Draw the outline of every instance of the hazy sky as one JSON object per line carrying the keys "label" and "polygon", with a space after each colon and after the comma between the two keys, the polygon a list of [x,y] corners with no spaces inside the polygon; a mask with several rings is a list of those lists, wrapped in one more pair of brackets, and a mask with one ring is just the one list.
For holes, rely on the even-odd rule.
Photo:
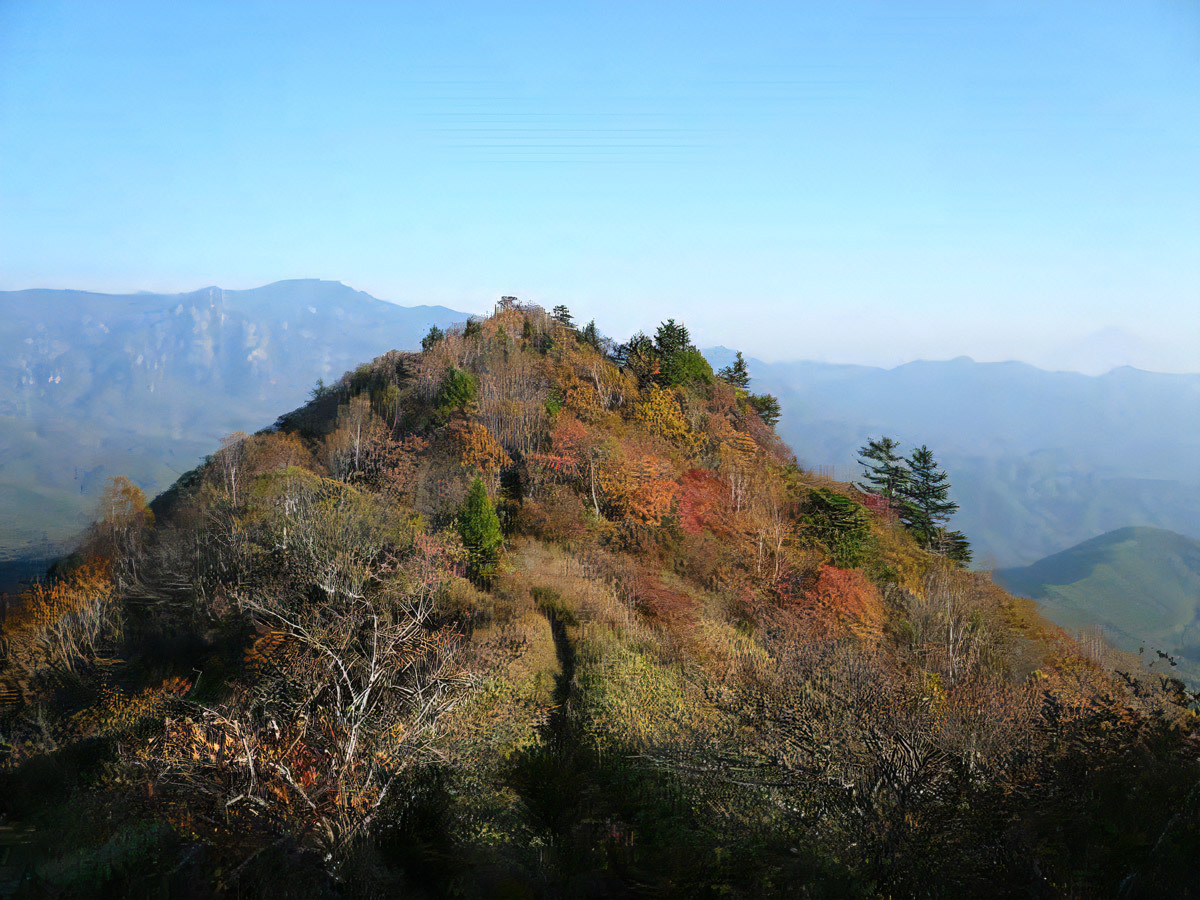
{"label": "hazy sky", "polygon": [[80,2],[0,0],[0,288],[75,287],[112,291],[247,287],[294,276],[337,279],[386,299],[483,311],[503,292],[550,304],[563,302],[620,338],[671,314],[686,321],[700,344],[725,343],[764,358],[807,358],[883,363],[961,355],[1093,369],[1128,361],[1149,369],[1200,371],[1200,3],[1176,2],[723,3],[681,2],[430,3]]}

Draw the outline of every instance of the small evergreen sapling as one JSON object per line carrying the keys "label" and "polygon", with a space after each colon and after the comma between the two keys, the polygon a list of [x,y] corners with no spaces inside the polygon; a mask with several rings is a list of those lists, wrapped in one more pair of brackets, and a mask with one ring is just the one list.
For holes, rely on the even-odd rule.
{"label": "small evergreen sapling", "polygon": [[465,501],[460,509],[457,520],[457,529],[467,551],[469,572],[474,578],[486,577],[494,572],[503,538],[499,520],[482,478],[476,477],[472,483]]}
{"label": "small evergreen sapling", "polygon": [[471,373],[452,366],[444,378],[439,390],[438,401],[439,412],[445,416],[455,411],[462,411],[476,399],[478,386],[477,380]]}

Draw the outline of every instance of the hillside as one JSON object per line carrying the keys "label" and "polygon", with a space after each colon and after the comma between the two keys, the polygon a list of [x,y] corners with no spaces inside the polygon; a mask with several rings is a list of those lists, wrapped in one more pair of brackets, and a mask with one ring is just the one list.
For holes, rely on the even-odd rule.
{"label": "hillside", "polygon": [[[999,570],[994,574],[998,583],[1014,593],[1038,600],[1049,618],[1068,630],[1103,628],[1107,638],[1125,650],[1136,651],[1144,648],[1152,665],[1200,685],[1200,542],[1162,529],[1130,527],[1107,533],[1044,559],[1027,567]],[[1155,657],[1155,649],[1176,657],[1176,668]]]}
{"label": "hillside", "polygon": [[334,281],[284,281],[251,290],[229,291],[214,287],[188,293],[114,295],[56,290],[0,291],[0,467],[0,515],[6,524],[0,537],[0,561],[42,557],[74,538],[91,517],[108,477],[129,472],[146,491],[156,494],[197,463],[225,433],[268,426],[281,411],[302,404],[317,378],[336,379],[348,368],[392,348],[414,349],[430,326],[464,321],[467,315],[440,307],[402,307],[381,301]]}
{"label": "hillside", "polygon": [[832,897],[1185,896],[1198,849],[1183,803],[1200,782],[1195,697],[1128,664],[1119,676],[1101,646],[1082,647],[1020,600],[920,543],[876,498],[803,469],[768,424],[770,405],[712,371],[677,321],[616,347],[594,328],[506,298],[492,317],[432,336],[421,353],[389,352],[357,367],[261,433],[231,437],[150,506],[132,483],[110,482],[97,527],[49,585],[30,588],[2,626],[0,810],[16,861],[45,895],[210,897]]}
{"label": "hillside", "polygon": [[[781,434],[806,464],[835,466],[842,477],[857,477],[856,454],[869,438],[888,434],[910,448],[923,442],[934,448],[954,478],[954,496],[964,507],[954,525],[972,536],[978,561],[988,567],[1024,565],[1097,534],[1130,525],[1160,527],[1200,539],[1200,477],[1192,461],[1200,457],[1200,375],[1175,375],[1120,368],[1100,376],[1045,371],[1022,363],[977,363],[965,357],[942,362],[919,361],[891,369],[810,362],[752,363],[756,388],[778,396],[782,405]],[[719,347],[706,353],[715,365],[725,365],[733,354]]]}

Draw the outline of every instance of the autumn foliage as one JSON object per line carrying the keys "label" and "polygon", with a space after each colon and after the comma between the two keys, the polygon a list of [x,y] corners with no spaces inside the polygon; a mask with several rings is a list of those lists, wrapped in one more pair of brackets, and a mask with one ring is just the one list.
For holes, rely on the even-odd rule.
{"label": "autumn foliage", "polygon": [[493,316],[426,336],[421,353],[392,352],[361,366],[259,435],[233,434],[150,508],[132,481],[114,480],[80,551],[18,597],[0,630],[0,815],[38,834],[27,868],[47,896],[781,896],[826,897],[1180,896],[1179,879],[1200,851],[1189,823],[1200,772],[1195,695],[1097,642],[1080,643],[1042,620],[1034,608],[916,541],[878,497],[809,473],[774,434],[777,400],[749,394],[745,361],[714,374],[675,319],[617,345],[561,308],[550,312],[504,297]]}

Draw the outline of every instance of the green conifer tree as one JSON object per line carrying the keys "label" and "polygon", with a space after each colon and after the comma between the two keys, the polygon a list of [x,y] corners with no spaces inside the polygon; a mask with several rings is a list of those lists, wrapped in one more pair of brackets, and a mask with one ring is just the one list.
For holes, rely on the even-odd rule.
{"label": "green conifer tree", "polygon": [[438,403],[439,411],[444,414],[463,410],[474,401],[477,395],[478,383],[474,375],[456,367],[450,367],[439,388]]}
{"label": "green conifer tree", "polygon": [[652,383],[657,376],[660,368],[658,354],[652,340],[643,333],[638,332],[619,348],[617,355],[619,364],[633,374],[638,379],[639,387],[643,388]]}
{"label": "green conifer tree", "polygon": [[935,549],[942,527],[958,508],[958,504],[949,499],[950,485],[946,471],[939,469],[933,453],[923,445],[912,452],[908,460],[909,475],[902,488],[901,520],[924,546]]}
{"label": "green conifer tree", "polygon": [[551,317],[557,323],[568,328],[573,328],[573,317],[566,305],[556,305],[553,310]]}
{"label": "green conifer tree", "polygon": [[421,341],[422,350],[427,351],[439,342],[444,338],[444,331],[434,324],[426,335]]}
{"label": "green conifer tree", "polygon": [[904,459],[897,454],[900,444],[890,437],[884,436],[877,440],[869,439],[867,445],[859,449],[859,465],[863,467],[863,480],[855,485],[864,492],[877,494],[891,501],[901,498],[909,473]]}
{"label": "green conifer tree", "polygon": [[756,395],[751,393],[748,398],[749,403],[765,424],[773,428],[781,417],[781,406],[775,395],[767,394]]}
{"label": "green conifer tree", "polygon": [[654,341],[656,350],[661,357],[667,358],[691,348],[690,334],[687,328],[681,323],[677,323],[671,318],[661,324],[656,332]]}
{"label": "green conifer tree", "polygon": [[593,318],[580,332],[580,341],[584,344],[589,346],[601,353],[604,348],[604,340],[599,331]]}
{"label": "green conifer tree", "polygon": [[741,351],[737,351],[734,363],[719,370],[718,377],[730,384],[743,390],[747,390],[751,380],[745,359]]}
{"label": "green conifer tree", "polygon": [[503,538],[499,520],[482,478],[476,477],[472,483],[465,501],[459,511],[457,519],[457,529],[468,554],[468,569],[472,577],[486,577],[494,572]]}
{"label": "green conifer tree", "polygon": [[969,541],[961,531],[948,531],[940,528],[936,548],[943,556],[964,566],[970,563],[973,555]]}

